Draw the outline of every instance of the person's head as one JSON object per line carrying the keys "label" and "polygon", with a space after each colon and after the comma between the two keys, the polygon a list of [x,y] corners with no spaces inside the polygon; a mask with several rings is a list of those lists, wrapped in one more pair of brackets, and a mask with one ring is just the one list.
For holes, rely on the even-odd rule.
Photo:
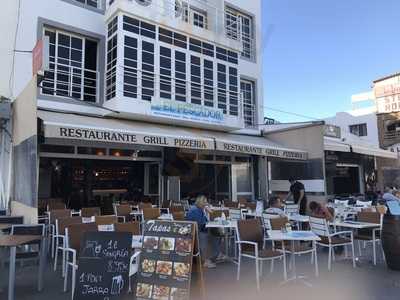
{"label": "person's head", "polygon": [[290,184],[294,184],[296,181],[297,180],[293,177],[289,177],[288,182],[289,180]]}
{"label": "person's head", "polygon": [[310,210],[313,212],[317,211],[320,207],[320,204],[314,201],[312,201],[309,205]]}
{"label": "person's head", "polygon": [[272,207],[277,208],[281,208],[282,206],[281,199],[278,197],[274,196],[269,199],[269,206]]}
{"label": "person's head", "polygon": [[201,209],[204,209],[206,207],[207,203],[207,199],[204,195],[200,195],[196,197],[195,206]]}
{"label": "person's head", "polygon": [[393,194],[394,193],[393,189],[389,187],[385,187],[384,191],[386,192],[384,193],[388,193]]}

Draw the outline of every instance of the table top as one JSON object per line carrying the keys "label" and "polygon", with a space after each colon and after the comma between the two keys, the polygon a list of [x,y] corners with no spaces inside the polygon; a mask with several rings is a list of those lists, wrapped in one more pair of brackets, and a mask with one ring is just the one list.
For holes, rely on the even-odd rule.
{"label": "table top", "polygon": [[267,240],[278,240],[283,241],[281,240],[294,241],[319,241],[320,239],[314,232],[310,231],[297,231],[283,232],[280,230],[269,230],[267,231],[268,235]]}
{"label": "table top", "polygon": [[303,222],[309,222],[309,216],[297,214],[293,214],[295,215],[289,215],[288,218],[290,221]]}
{"label": "table top", "polygon": [[237,226],[237,222],[236,221],[232,221],[228,220],[223,222],[221,221],[211,221],[206,224],[206,228],[235,228]]}
{"label": "table top", "polygon": [[381,225],[376,223],[372,223],[353,221],[335,221],[331,223],[331,225],[341,227],[351,228],[356,229],[375,228],[381,227],[379,226]]}
{"label": "table top", "polygon": [[42,238],[41,236],[29,235],[2,235],[4,236],[0,236],[0,247],[11,247],[18,246],[35,241],[41,240]]}
{"label": "table top", "polygon": [[10,228],[15,224],[1,224],[0,222],[0,230],[2,230]]}

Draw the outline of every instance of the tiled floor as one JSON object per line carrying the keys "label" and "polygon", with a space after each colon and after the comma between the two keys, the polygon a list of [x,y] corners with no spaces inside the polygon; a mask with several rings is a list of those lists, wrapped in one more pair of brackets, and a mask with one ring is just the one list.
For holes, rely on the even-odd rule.
{"label": "tiled floor", "polygon": [[[327,271],[327,254],[319,250],[319,265],[320,277],[315,279],[314,270],[310,263],[310,256],[297,258],[298,273],[308,276],[308,282],[312,284],[311,288],[300,282],[282,285],[283,276],[281,262],[276,262],[274,273],[269,273],[269,263],[265,264],[263,277],[261,281],[261,292],[256,291],[254,262],[250,260],[244,261],[240,281],[236,281],[236,265],[228,262],[218,264],[216,269],[205,269],[205,279],[207,291],[207,299],[218,300],[283,299],[293,299],[300,300],[304,299],[333,300],[400,300],[400,272],[389,271],[381,260],[376,268],[369,260],[364,260],[357,263],[357,268],[353,269],[350,260],[341,260],[334,263],[332,272]],[[33,266],[17,267],[16,290],[16,299],[21,300],[51,299],[70,299],[70,293],[62,293],[62,283],[60,272],[54,273],[48,265],[45,277],[45,290],[39,294],[36,289],[37,267]],[[6,288],[8,269],[0,269],[0,285],[4,290],[0,295],[1,300],[7,298]],[[132,295],[128,295],[123,299],[134,299]]]}

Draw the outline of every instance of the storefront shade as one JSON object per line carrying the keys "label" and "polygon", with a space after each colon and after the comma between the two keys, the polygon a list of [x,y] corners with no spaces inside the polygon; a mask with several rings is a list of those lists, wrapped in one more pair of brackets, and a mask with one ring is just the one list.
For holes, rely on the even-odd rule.
{"label": "storefront shade", "polygon": [[289,149],[273,142],[263,137],[223,133],[214,131],[209,131],[141,122],[107,118],[94,117],[72,114],[68,114],[44,111],[38,111],[38,117],[43,120],[44,128],[44,138],[52,140],[57,140],[86,141],[104,143],[157,146],[192,149],[199,150],[214,150],[252,155],[278,157],[287,159],[300,160],[307,160],[307,152],[294,149]]}

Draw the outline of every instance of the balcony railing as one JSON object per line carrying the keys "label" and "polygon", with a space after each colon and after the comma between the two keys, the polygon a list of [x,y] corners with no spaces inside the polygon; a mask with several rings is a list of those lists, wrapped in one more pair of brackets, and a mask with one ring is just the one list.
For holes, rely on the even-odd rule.
{"label": "balcony railing", "polygon": [[97,102],[99,98],[99,72],[92,70],[77,67],[58,63],[50,63],[51,68],[47,71],[41,85],[41,95],[48,95],[71,98],[84,101],[93,102]]}

